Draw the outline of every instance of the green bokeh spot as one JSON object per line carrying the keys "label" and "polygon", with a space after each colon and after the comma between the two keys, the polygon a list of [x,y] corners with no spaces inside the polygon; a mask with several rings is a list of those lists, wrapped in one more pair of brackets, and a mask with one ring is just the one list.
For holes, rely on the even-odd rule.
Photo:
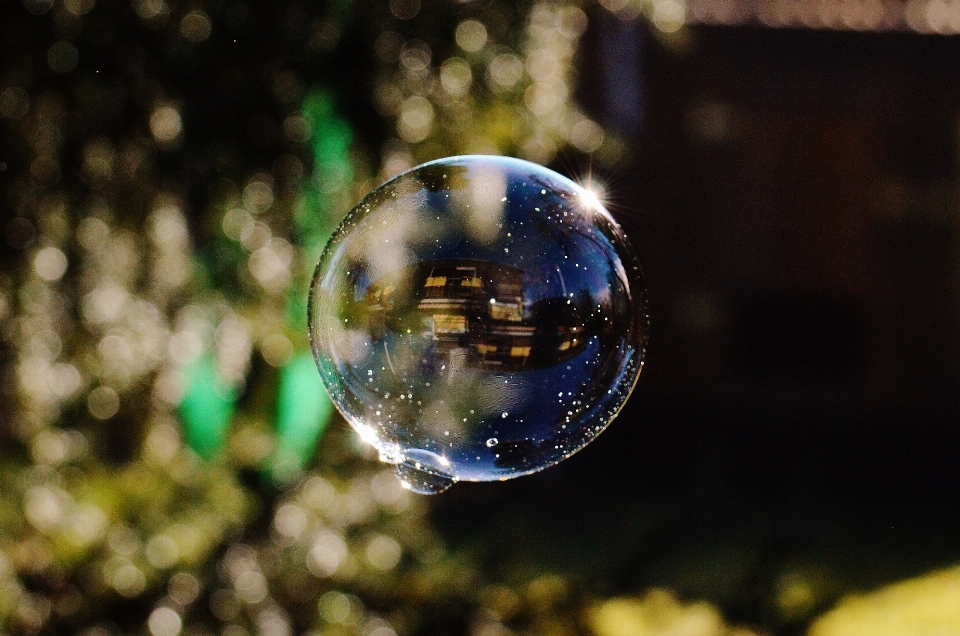
{"label": "green bokeh spot", "polygon": [[226,430],[234,414],[236,399],[236,390],[223,381],[217,372],[213,358],[207,353],[185,368],[186,391],[178,409],[183,423],[186,444],[203,459],[208,460],[217,455],[224,445],[226,437]]}
{"label": "green bokeh spot", "polygon": [[284,483],[298,474],[313,458],[318,443],[333,411],[333,406],[323,386],[312,356],[309,352],[301,352],[292,358],[280,371],[277,401],[276,424],[276,448],[268,466],[273,482]]}

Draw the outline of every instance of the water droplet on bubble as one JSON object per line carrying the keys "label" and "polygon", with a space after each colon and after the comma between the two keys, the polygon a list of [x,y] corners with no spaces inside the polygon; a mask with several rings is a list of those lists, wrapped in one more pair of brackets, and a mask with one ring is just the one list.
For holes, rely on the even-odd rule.
{"label": "water droplet on bubble", "polygon": [[341,413],[396,471],[408,489],[425,494],[441,492],[457,481],[492,481],[529,474],[558,462],[582,448],[609,424],[630,394],[642,366],[647,325],[643,284],[639,265],[622,232],[607,211],[581,185],[525,160],[467,155],[421,165],[380,186],[351,211],[331,238],[314,276],[309,307],[311,341],[323,381]]}
{"label": "water droplet on bubble", "polygon": [[438,494],[446,490],[456,482],[449,476],[425,470],[412,463],[406,462],[396,466],[395,471],[403,486],[409,490],[421,494]]}

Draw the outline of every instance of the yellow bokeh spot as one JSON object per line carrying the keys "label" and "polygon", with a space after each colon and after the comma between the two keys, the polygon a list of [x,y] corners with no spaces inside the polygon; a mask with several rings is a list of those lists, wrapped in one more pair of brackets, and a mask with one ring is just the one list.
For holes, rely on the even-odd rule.
{"label": "yellow bokeh spot", "polygon": [[752,632],[727,626],[716,608],[704,602],[682,603],[669,592],[662,590],[652,590],[641,598],[625,597],[615,598],[599,603],[588,612],[588,621],[593,633],[597,636],[747,636]]}
{"label": "yellow bokeh spot", "polygon": [[834,609],[817,620],[808,632],[808,636],[912,636],[924,634],[951,635],[960,635],[960,566],[936,572],[895,584],[868,595],[850,597],[844,600]]}

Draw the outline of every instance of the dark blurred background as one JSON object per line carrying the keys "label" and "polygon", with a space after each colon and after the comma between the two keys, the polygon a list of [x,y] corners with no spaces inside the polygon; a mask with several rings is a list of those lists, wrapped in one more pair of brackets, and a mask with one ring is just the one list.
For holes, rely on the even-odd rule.
{"label": "dark blurred background", "polygon": [[[898,583],[960,564],[960,338],[960,187],[960,12],[940,0],[897,2],[654,2],[330,1],[4,0],[0,5],[0,305],[3,330],[0,363],[0,632],[55,634],[364,634],[594,634],[598,636],[881,633],[868,612],[841,620],[848,595],[883,588],[920,591],[886,597],[888,634],[920,634],[920,625],[959,628],[949,585],[902,589]],[[646,365],[633,396],[607,432],[573,458],[540,474],[504,483],[461,484],[433,499],[408,494],[359,444],[322,396],[306,343],[305,290],[326,234],[358,199],[383,180],[421,161],[468,151],[522,156],[599,185],[641,258],[650,299],[651,333]],[[943,597],[940,615],[921,609]]]}
{"label": "dark blurred background", "polygon": [[[769,590],[780,576],[829,564],[833,576],[862,588],[955,562],[960,556],[958,498],[958,316],[957,167],[960,48],[955,38],[902,32],[870,33],[708,26],[692,28],[681,42],[664,42],[642,27],[616,24],[613,33],[629,30],[640,63],[622,63],[606,41],[611,33],[600,20],[585,36],[584,68],[602,70],[582,78],[582,98],[599,120],[633,140],[630,160],[593,169],[607,182],[613,211],[642,255],[651,302],[652,326],[648,360],[637,389],[614,425],[587,450],[555,469],[517,483],[457,489],[438,503],[445,522],[459,529],[487,527],[489,505],[509,505],[493,524],[532,561],[543,559],[593,573],[625,586],[666,585],[720,602],[741,620],[778,614]],[[623,90],[624,71],[636,72],[634,120],[621,121],[605,90]],[[515,522],[534,515],[535,529]],[[462,505],[478,515],[464,522]]]}

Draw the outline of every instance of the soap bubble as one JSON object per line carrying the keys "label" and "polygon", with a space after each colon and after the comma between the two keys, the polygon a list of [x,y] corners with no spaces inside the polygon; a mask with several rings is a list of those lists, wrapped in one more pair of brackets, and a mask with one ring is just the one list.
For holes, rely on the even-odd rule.
{"label": "soap bubble", "polygon": [[632,390],[642,366],[647,328],[644,288],[639,264],[623,233],[592,192],[537,164],[503,157],[463,156],[430,162],[403,173],[376,189],[349,213],[333,235],[317,267],[311,289],[309,321],[312,347],[324,384],[342,415],[395,469],[407,488],[422,493],[439,493],[458,480],[479,481],[501,480],[535,472],[569,457],[590,442],[613,420]]}

